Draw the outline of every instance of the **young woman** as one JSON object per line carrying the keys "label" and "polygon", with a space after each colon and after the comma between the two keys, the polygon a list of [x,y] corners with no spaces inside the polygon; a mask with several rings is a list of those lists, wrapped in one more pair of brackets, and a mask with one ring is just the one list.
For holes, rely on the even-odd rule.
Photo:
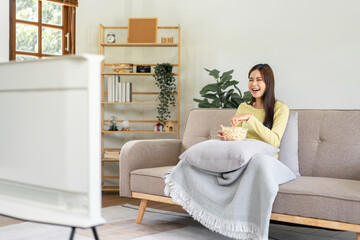
{"label": "young woman", "polygon": [[[195,219],[211,230],[236,239],[268,239],[268,232],[272,206],[278,190],[278,185],[297,178],[292,171],[274,157],[264,154],[255,154],[245,166],[231,171],[222,173],[202,170],[192,166],[184,161],[180,161],[172,171],[165,176],[166,192],[173,200],[181,205]],[[275,100],[274,91],[274,75],[268,64],[260,64],[253,67],[249,73],[249,89],[252,95],[252,100],[248,103],[242,103],[230,121],[233,126],[241,126],[248,129],[247,137],[264,141],[278,148],[288,120],[289,110],[287,106],[281,102]],[[221,130],[218,138],[225,140]],[[221,162],[228,165],[229,159]]]}
{"label": "young woman", "polygon": [[[235,115],[230,120],[231,125],[248,129],[247,138],[261,140],[277,148],[280,146],[280,141],[284,133],[287,124],[289,113],[289,107],[280,101],[275,99],[274,86],[275,85],[273,72],[271,68],[268,64],[258,64],[250,69],[248,76],[249,80],[248,87],[252,95],[252,100],[249,102],[240,104]],[[222,133],[222,130],[218,130],[218,135],[219,139],[226,140]]]}

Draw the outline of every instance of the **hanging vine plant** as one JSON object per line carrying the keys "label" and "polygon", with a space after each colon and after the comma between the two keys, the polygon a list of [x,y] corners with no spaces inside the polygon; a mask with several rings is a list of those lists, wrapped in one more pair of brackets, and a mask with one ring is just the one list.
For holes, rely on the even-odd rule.
{"label": "hanging vine plant", "polygon": [[176,80],[172,71],[172,65],[168,63],[163,63],[161,64],[157,64],[154,69],[155,73],[154,77],[156,81],[155,85],[159,86],[160,92],[157,99],[158,99],[160,103],[157,108],[158,112],[157,118],[162,125],[165,125],[165,121],[170,118],[170,113],[169,106],[175,106],[176,98],[175,99],[176,87]]}

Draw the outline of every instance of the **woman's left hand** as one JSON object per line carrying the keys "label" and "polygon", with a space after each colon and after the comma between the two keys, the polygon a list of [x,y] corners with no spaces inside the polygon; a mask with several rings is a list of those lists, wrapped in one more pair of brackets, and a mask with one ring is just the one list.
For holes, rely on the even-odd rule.
{"label": "woman's left hand", "polygon": [[240,113],[242,114],[237,114],[233,116],[230,120],[231,125],[234,127],[235,127],[241,122],[246,121],[253,115],[249,113]]}

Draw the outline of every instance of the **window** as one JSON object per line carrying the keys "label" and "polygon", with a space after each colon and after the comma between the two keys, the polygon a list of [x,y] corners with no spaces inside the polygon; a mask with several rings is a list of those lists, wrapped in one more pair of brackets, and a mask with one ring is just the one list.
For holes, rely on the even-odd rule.
{"label": "window", "polygon": [[75,8],[77,5],[77,0],[10,0],[10,47],[9,60],[26,60],[70,54],[75,54]]}

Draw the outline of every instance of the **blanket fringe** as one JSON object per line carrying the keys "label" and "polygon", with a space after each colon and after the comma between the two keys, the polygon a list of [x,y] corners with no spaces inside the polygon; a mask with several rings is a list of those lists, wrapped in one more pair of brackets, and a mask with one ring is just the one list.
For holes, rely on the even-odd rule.
{"label": "blanket fringe", "polygon": [[260,232],[258,226],[254,224],[241,222],[222,218],[214,215],[206,210],[189,196],[176,181],[172,180],[170,172],[164,176],[166,185],[165,190],[165,194],[171,197],[173,201],[181,205],[195,220],[199,222],[210,230],[232,238],[242,240],[260,240]]}

